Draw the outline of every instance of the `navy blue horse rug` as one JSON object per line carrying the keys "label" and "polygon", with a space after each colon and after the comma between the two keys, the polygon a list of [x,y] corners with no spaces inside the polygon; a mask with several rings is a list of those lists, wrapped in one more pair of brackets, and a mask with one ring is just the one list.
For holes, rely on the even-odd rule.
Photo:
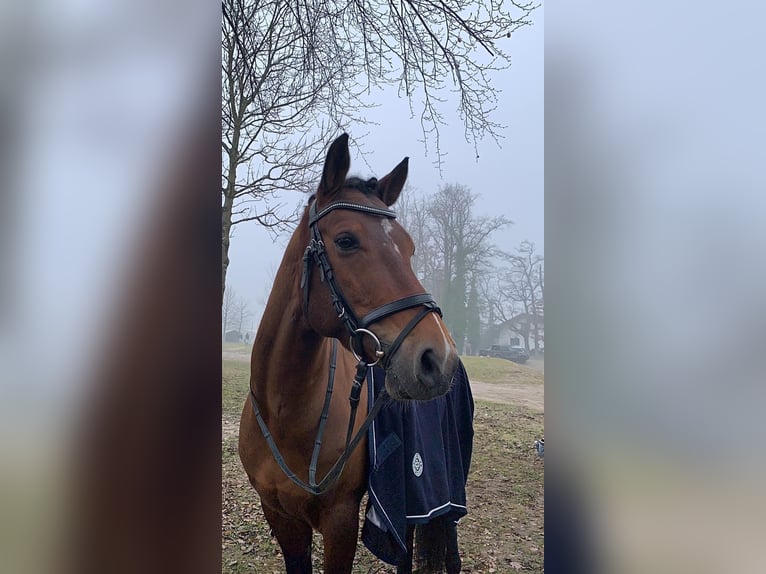
{"label": "navy blue horse rug", "polygon": [[[368,485],[369,500],[362,535],[363,544],[378,558],[395,566],[408,554],[405,541],[407,525],[426,523],[436,517],[445,516],[456,521],[467,513],[465,487],[472,455],[474,403],[467,375],[461,361],[456,372],[450,391],[444,396],[425,402],[413,401],[402,403],[393,400],[382,409],[369,429],[369,457],[370,467]],[[374,397],[384,384],[386,372],[376,367],[368,372],[369,405],[372,405]]]}

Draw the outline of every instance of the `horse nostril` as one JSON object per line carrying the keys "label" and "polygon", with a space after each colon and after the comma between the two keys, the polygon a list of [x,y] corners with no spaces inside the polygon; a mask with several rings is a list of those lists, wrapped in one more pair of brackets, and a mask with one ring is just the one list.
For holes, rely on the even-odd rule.
{"label": "horse nostril", "polygon": [[431,349],[427,349],[421,354],[420,362],[421,375],[432,383],[439,372],[439,368],[434,351]]}

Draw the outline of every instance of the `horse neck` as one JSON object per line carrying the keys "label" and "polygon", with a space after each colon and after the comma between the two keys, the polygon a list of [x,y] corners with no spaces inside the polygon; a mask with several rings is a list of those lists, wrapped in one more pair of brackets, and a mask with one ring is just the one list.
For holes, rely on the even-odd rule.
{"label": "horse neck", "polygon": [[320,379],[328,364],[327,339],[315,332],[304,318],[300,285],[303,251],[308,243],[307,213],[303,218],[289,243],[278,271],[255,338],[251,363],[251,386],[257,398],[266,400],[275,395],[291,395],[305,392]]}

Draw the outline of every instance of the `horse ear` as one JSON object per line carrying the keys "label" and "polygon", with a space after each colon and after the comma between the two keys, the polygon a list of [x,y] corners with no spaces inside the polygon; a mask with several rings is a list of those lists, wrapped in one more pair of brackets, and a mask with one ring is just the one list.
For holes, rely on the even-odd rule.
{"label": "horse ear", "polygon": [[330,197],[337,193],[342,187],[350,167],[350,156],[348,146],[349,135],[344,133],[331,144],[324,164],[322,176],[317,193],[318,198]]}
{"label": "horse ear", "polygon": [[405,157],[403,161],[398,164],[391,172],[378,181],[377,189],[380,197],[388,207],[395,203],[405,184],[408,172],[408,157]]}

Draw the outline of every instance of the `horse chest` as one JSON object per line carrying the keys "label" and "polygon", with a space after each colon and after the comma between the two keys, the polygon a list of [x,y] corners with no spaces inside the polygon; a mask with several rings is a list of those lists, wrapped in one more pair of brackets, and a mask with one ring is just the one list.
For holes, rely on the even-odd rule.
{"label": "horse chest", "polygon": [[[242,462],[263,504],[283,514],[295,517],[299,516],[312,523],[328,508],[335,504],[335,492],[354,493],[354,497],[360,498],[366,487],[366,440],[361,444],[347,462],[336,486],[324,495],[316,496],[309,494],[291,482],[280,468],[253,419],[251,425],[242,425],[249,430],[241,443],[248,446],[240,451]],[[304,437],[294,437],[286,442],[275,436],[287,466],[292,469],[305,481],[316,433],[309,433]],[[343,452],[345,429],[329,424],[322,442],[316,479],[321,480]]]}
{"label": "horse chest", "polygon": [[[317,496],[305,492],[287,479],[276,465],[265,464],[256,472],[252,483],[259,495],[262,504],[283,515],[300,519],[311,526],[314,530],[319,530],[322,519],[338,505],[340,499],[351,499],[358,505],[366,486],[365,467],[362,461],[352,459],[344,470],[336,486],[327,493]],[[323,472],[319,471],[318,476],[323,476]]]}

